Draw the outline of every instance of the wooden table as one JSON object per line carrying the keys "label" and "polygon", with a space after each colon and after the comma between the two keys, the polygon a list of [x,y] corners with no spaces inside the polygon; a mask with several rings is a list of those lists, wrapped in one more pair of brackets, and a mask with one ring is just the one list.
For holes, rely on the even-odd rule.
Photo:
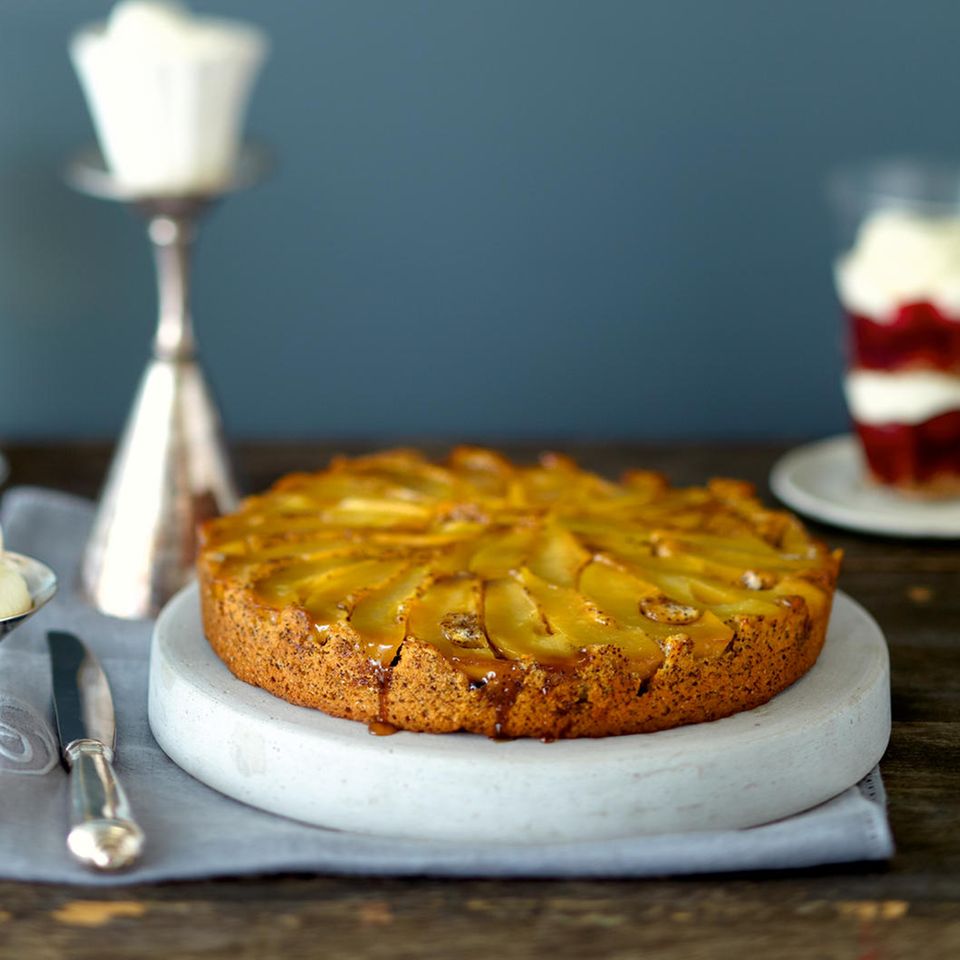
{"label": "wooden table", "polygon": [[[129,887],[114,891],[0,882],[0,956],[15,958],[257,958],[483,958],[667,957],[680,958],[762,957],[956,960],[960,949],[960,543],[899,542],[816,528],[818,534],[847,552],[841,586],[872,612],[887,634],[892,654],[894,724],[892,742],[882,765],[898,849],[892,862],[788,872],[637,881],[470,881],[319,877],[274,877]],[[565,446],[587,465],[612,475],[630,464],[664,469],[677,483],[693,483],[715,474],[749,477],[769,498],[765,478],[781,447],[713,445],[695,446]],[[107,463],[107,447],[75,444],[6,446],[15,482],[40,484],[94,496]],[[239,445],[236,459],[250,489],[261,488],[282,472],[322,465],[335,447],[318,443]],[[510,452],[530,458],[540,445],[513,444]]]}

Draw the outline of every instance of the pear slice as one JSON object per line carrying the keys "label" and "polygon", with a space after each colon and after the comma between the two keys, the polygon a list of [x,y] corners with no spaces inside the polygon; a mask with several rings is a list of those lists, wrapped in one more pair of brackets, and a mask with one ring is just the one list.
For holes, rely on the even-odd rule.
{"label": "pear slice", "polygon": [[488,638],[493,647],[509,659],[568,660],[576,655],[580,645],[564,636],[550,633],[538,606],[520,583],[511,577],[488,581],[484,593],[484,621]]}
{"label": "pear slice", "polygon": [[422,504],[398,500],[355,497],[349,497],[323,511],[323,519],[325,523],[334,525],[364,528],[393,527],[403,527],[415,529],[426,528],[434,514],[431,508]]}
{"label": "pear slice", "polygon": [[293,475],[282,479],[275,489],[291,491],[310,498],[314,507],[320,504],[333,504],[350,497],[390,497],[400,493],[381,477],[333,471],[320,475]]}
{"label": "pear slice", "polygon": [[220,526],[221,533],[225,533],[229,530],[234,536],[249,536],[254,535],[261,539],[276,536],[286,539],[305,534],[313,536],[342,535],[342,531],[334,531],[325,525],[319,512],[315,509],[309,513],[291,515],[255,514],[238,516],[243,521],[231,528],[225,523]]}
{"label": "pear slice", "polygon": [[755,569],[788,572],[802,572],[811,568],[811,561],[806,558],[794,558],[775,553],[771,555],[745,551],[739,552],[731,550],[714,550],[708,552],[707,556],[715,562],[732,566],[740,566],[741,570]]}
{"label": "pear slice", "polygon": [[417,565],[363,595],[355,605],[349,617],[350,624],[359,635],[370,658],[387,666],[395,655],[406,634],[408,616],[413,602],[430,579],[429,566]]}
{"label": "pear slice", "polygon": [[781,551],[755,535],[733,538],[701,533],[685,532],[679,533],[667,533],[666,540],[674,539],[676,549],[696,553],[719,565],[726,565],[732,568],[768,567],[779,570],[803,570],[811,567],[811,557]]}
{"label": "pear slice", "polygon": [[647,560],[653,555],[649,531],[639,532],[632,525],[628,532],[612,529],[610,524],[605,522],[600,524],[586,520],[573,522],[567,521],[566,525],[580,535],[581,541],[590,548],[610,554],[617,558]]}
{"label": "pear slice", "polygon": [[450,465],[460,478],[462,487],[471,492],[479,491],[485,496],[501,497],[506,493],[508,479],[513,471],[513,465],[501,455],[483,448],[464,446],[453,449],[449,459]]}
{"label": "pear slice", "polygon": [[431,569],[436,579],[472,574],[471,564],[476,548],[476,542],[472,539],[466,539],[451,543],[431,554]]}
{"label": "pear slice", "polygon": [[484,579],[494,580],[506,577],[525,563],[532,548],[538,530],[534,525],[518,527],[507,531],[500,529],[482,537],[469,562],[469,570]]}
{"label": "pear slice", "polygon": [[673,537],[688,546],[693,546],[710,553],[728,551],[773,557],[779,556],[778,551],[772,546],[754,533],[732,537],[698,531],[673,531],[668,529],[662,531],[658,530],[657,534],[668,538]]}
{"label": "pear slice", "polygon": [[706,605],[721,619],[747,611],[754,615],[769,615],[778,612],[778,604],[770,595],[699,578],[688,577],[689,591],[695,602]]}
{"label": "pear slice", "polygon": [[[636,570],[640,576],[659,584],[669,593],[674,590],[676,598],[695,603],[699,600],[692,592],[693,583],[714,583],[718,589],[728,587],[741,590],[740,595],[732,591],[723,602],[730,602],[736,596],[749,596],[751,579],[744,579],[751,571],[750,560],[754,561],[752,570],[761,571],[755,557],[733,557],[726,555],[718,561],[715,553],[685,553],[676,540],[660,541],[654,540],[654,554],[647,556],[642,549],[619,544],[609,553],[622,559],[627,566]],[[779,556],[771,562],[769,557],[762,557],[767,568],[781,566]],[[780,577],[763,572],[763,581],[773,583]]]}
{"label": "pear slice", "polygon": [[[711,611],[699,609],[694,620],[680,625],[644,615],[643,606],[646,600],[650,612],[654,611],[652,604],[666,600],[663,594],[664,583],[652,583],[599,557],[580,574],[579,589],[604,612],[608,613],[625,625],[637,628],[661,644],[669,637],[682,632],[693,640],[695,656],[710,656],[726,648],[733,635],[733,630]],[[677,592],[686,600],[690,596],[684,588],[666,594],[671,600]],[[678,587],[684,587],[684,578],[678,578]]]}
{"label": "pear slice", "polygon": [[366,539],[371,543],[389,546],[393,545],[420,549],[441,548],[466,541],[474,541],[478,525],[469,525],[469,527],[462,527],[435,532],[380,532],[370,534]]}
{"label": "pear slice", "polygon": [[418,451],[409,448],[378,453],[348,461],[339,461],[337,466],[353,475],[375,478],[384,484],[396,487],[415,495],[421,495],[431,499],[449,497],[454,483],[450,471],[429,461]]}
{"label": "pear slice", "polygon": [[311,594],[331,581],[331,574],[337,575],[333,578],[339,583],[340,576],[351,569],[362,555],[357,548],[342,547],[325,555],[283,566],[256,579],[255,589],[260,599],[273,605],[282,606],[288,603],[302,603]]}
{"label": "pear slice", "polygon": [[555,523],[548,523],[542,527],[526,566],[537,576],[550,583],[565,586],[573,586],[576,582],[579,572],[591,561],[591,554],[581,546],[572,533]]}
{"label": "pear slice", "polygon": [[598,558],[585,567],[579,578],[579,590],[590,600],[606,613],[625,624],[640,627],[644,625],[639,610],[639,602],[645,597],[657,596],[661,591],[658,586],[631,575],[617,566]]}
{"label": "pear slice", "polygon": [[[487,641],[482,619],[481,584],[477,577],[461,576],[438,580],[428,586],[412,610],[407,625],[407,636],[434,645],[444,656],[460,665],[492,665],[496,655]],[[468,670],[473,677],[478,671]]]}
{"label": "pear slice", "polygon": [[636,469],[627,471],[622,475],[621,481],[624,487],[628,489],[632,499],[639,504],[646,504],[665,494],[669,489],[669,484],[666,477],[661,473],[653,471]]}
{"label": "pear slice", "polygon": [[362,557],[368,553],[362,546],[346,542],[340,537],[337,542],[324,544],[301,542],[292,542],[275,546],[268,549],[244,555],[230,555],[223,559],[223,571],[232,576],[245,577],[258,571],[276,571],[257,578],[257,582],[269,582],[282,587],[296,579],[309,579],[312,574],[319,574]]}
{"label": "pear slice", "polygon": [[780,597],[799,596],[803,598],[812,614],[819,614],[827,604],[827,596],[823,589],[808,580],[798,577],[784,577],[770,592]]}
{"label": "pear slice", "polygon": [[249,560],[262,562],[277,559],[321,560],[326,557],[355,551],[359,548],[340,534],[327,537],[316,537],[308,539],[288,539],[250,551],[248,554]]}
{"label": "pear slice", "polygon": [[360,597],[372,589],[398,575],[410,565],[409,560],[399,559],[366,559],[330,571],[316,580],[301,604],[319,628],[346,620],[352,607]]}
{"label": "pear slice", "polygon": [[660,662],[661,653],[658,645],[644,629],[624,623],[600,610],[574,589],[548,583],[525,568],[519,572],[519,578],[525,589],[536,603],[553,632],[555,638],[563,637],[572,651],[595,646],[615,645],[630,659],[647,663]]}

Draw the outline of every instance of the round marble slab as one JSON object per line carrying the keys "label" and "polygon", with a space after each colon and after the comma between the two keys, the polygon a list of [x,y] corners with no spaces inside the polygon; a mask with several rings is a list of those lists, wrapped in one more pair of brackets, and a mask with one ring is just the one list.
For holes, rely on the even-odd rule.
{"label": "round marble slab", "polygon": [[885,640],[873,619],[849,597],[837,595],[826,644],[817,664],[805,677],[762,707],[726,719],[650,734],[548,743],[531,740],[497,742],[472,734],[433,735],[402,732],[386,737],[372,736],[364,725],[292,705],[236,679],[213,653],[202,634],[196,584],[180,592],[162,612],[154,632],[149,685],[149,721],[159,745],[183,769],[213,788],[244,803],[305,822],[353,832],[403,838],[518,843],[589,840],[657,833],[749,827],[790,815],[829,799],[862,778],[882,756],[890,733],[889,667]]}

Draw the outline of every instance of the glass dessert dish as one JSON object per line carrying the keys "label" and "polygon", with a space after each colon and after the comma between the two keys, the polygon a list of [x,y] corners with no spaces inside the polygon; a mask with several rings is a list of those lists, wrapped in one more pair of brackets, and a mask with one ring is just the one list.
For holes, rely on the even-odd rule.
{"label": "glass dessert dish", "polygon": [[834,178],[832,191],[842,229],[843,251],[834,264],[837,292],[847,318],[848,362],[844,385],[848,406],[870,478],[878,484],[911,495],[932,498],[960,496],[960,166],[909,161],[889,161],[843,171]]}
{"label": "glass dessert dish", "polygon": [[57,588],[57,579],[52,570],[38,560],[20,554],[0,551],[0,577],[11,572],[25,582],[31,606],[27,609],[4,616],[0,610],[0,640],[36,613],[55,595]]}

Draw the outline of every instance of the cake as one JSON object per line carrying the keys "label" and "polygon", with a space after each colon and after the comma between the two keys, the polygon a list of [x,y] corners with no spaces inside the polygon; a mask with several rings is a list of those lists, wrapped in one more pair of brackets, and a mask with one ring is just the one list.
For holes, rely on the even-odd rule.
{"label": "cake", "polygon": [[848,317],[851,364],[845,378],[845,391],[853,424],[861,441],[869,473],[875,481],[910,494],[927,497],[960,495],[960,217],[882,209],[864,220],[852,249],[842,256],[836,266],[837,290]]}
{"label": "cake", "polygon": [[814,663],[824,641],[841,556],[810,537],[795,517],[763,507],[747,483],[717,478],[703,487],[675,489],[658,473],[636,469],[616,483],[586,471],[565,456],[549,453],[533,466],[518,466],[487,448],[459,447],[440,465],[409,449],[335,460],[322,472],[289,474],[262,495],[247,498],[236,513],[208,521],[202,528],[198,567],[204,631],[213,649],[236,676],[290,702],[369,724],[374,732],[404,730],[439,733],[465,730],[493,737],[594,737],[653,731],[718,718],[761,705],[803,675]]}

